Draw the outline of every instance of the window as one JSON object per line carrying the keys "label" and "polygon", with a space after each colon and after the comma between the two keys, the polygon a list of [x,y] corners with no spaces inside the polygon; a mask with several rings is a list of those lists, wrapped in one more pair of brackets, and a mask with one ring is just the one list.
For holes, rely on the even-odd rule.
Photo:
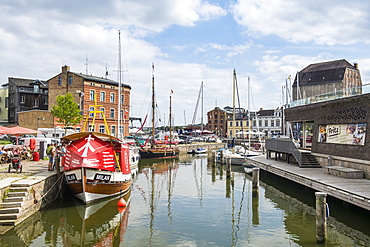
{"label": "window", "polygon": [[94,101],[95,99],[95,91],[94,90],[90,90],[90,100]]}
{"label": "window", "polygon": [[121,95],[121,102],[119,103],[123,104],[124,102],[124,95]]}
{"label": "window", "polygon": [[101,111],[100,116],[102,118],[103,118],[105,111],[105,109],[104,108],[100,108],[100,113]]}
{"label": "window", "polygon": [[46,96],[43,101],[44,103],[44,105],[48,105],[48,98]]}
{"label": "window", "polygon": [[101,102],[105,102],[105,92],[100,92],[100,100]]}
{"label": "window", "polygon": [[91,111],[94,111],[94,107],[90,107],[89,110],[90,108],[89,112],[90,110],[90,117],[93,117],[94,115],[95,114]]}
{"label": "window", "polygon": [[99,131],[100,133],[104,133],[105,131],[105,126],[104,125],[100,125],[99,127]]}
{"label": "window", "polygon": [[61,86],[62,84],[62,76],[59,76],[58,79],[58,86]]}
{"label": "window", "polygon": [[239,126],[239,122],[237,120],[236,122],[236,126]]}
{"label": "window", "polygon": [[39,99],[35,99],[34,102],[34,107],[39,107]]}
{"label": "window", "polygon": [[94,125],[89,125],[89,130],[90,132],[94,132],[95,128],[94,129]]}
{"label": "window", "polygon": [[271,127],[274,127],[274,120],[271,120]]}
{"label": "window", "polygon": [[34,85],[34,93],[39,93],[39,85]]}
{"label": "window", "polygon": [[110,109],[110,118],[114,119],[115,117],[115,109]]}
{"label": "window", "polygon": [[68,83],[69,85],[73,84],[73,76],[71,75],[69,75],[68,79]]}
{"label": "window", "polygon": [[280,127],[280,120],[278,119],[276,119],[276,127]]}
{"label": "window", "polygon": [[228,126],[232,127],[232,122],[230,120],[230,125]]}
{"label": "window", "polygon": [[256,120],[253,120],[253,127],[256,127]]}
{"label": "window", "polygon": [[21,102],[20,103],[24,104],[25,102],[25,96],[21,96]]}
{"label": "window", "polygon": [[110,93],[110,103],[114,103],[115,94],[114,93]]}
{"label": "window", "polygon": [[269,126],[268,125],[268,120],[265,120],[265,127]]}
{"label": "window", "polygon": [[123,119],[123,110],[121,110],[120,113],[120,118]]}
{"label": "window", "polygon": [[116,135],[116,126],[111,126],[111,135],[114,136]]}

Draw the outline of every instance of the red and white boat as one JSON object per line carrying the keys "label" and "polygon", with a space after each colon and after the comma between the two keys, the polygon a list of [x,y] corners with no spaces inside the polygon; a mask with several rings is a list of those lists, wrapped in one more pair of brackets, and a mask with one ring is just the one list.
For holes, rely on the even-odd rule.
{"label": "red and white boat", "polygon": [[129,151],[129,146],[121,141],[117,138],[110,135],[97,132],[82,132],[69,135],[62,138],[62,142],[69,143],[66,147],[66,154],[63,159],[62,163],[64,170],[66,180],[66,184],[73,194],[76,197],[86,204],[90,203],[97,200],[125,193],[130,189],[131,183],[130,158]]}

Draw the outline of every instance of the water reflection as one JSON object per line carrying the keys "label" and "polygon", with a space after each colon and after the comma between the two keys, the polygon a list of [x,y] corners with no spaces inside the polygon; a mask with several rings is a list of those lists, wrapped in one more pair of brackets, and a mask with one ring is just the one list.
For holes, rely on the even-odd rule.
{"label": "water reflection", "polygon": [[[323,245],[317,245],[315,239],[315,210],[309,202],[313,197],[312,192],[306,193],[301,189],[289,185],[285,186],[278,179],[276,185],[271,177],[262,176],[258,196],[253,197],[251,177],[245,174],[241,166],[232,166],[231,177],[226,177],[225,166],[215,165],[205,157],[192,157],[186,155],[172,160],[141,160],[133,182],[130,207],[120,213],[117,209],[117,199],[102,201],[89,207],[77,204],[69,197],[65,197],[46,210],[36,213],[15,229],[0,237],[0,246],[7,244],[11,246],[153,246],[367,246],[370,241],[368,234],[355,229],[336,219],[334,215],[328,219],[328,241]],[[333,213],[349,218],[354,215],[336,208]],[[357,224],[369,225],[365,222],[358,221]],[[287,192],[297,191],[299,196]]]}

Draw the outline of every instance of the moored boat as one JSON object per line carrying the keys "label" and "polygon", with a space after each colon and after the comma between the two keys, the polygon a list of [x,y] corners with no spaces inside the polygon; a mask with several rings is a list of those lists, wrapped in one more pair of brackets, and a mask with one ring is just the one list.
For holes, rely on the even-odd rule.
{"label": "moored boat", "polygon": [[66,154],[63,160],[63,165],[65,173],[66,183],[72,194],[86,204],[90,203],[97,200],[102,199],[124,193],[130,189],[131,183],[131,176],[129,154],[129,149],[128,145],[123,143],[117,138],[110,135],[97,132],[82,132],[63,137],[62,141],[69,144],[66,147]]}
{"label": "moored boat", "polygon": [[[171,145],[171,141],[170,142],[169,144],[164,144],[166,143],[160,144],[156,143],[155,138],[155,109],[156,103],[155,105],[154,88],[154,65],[152,65],[153,70],[152,79],[152,129],[151,134],[150,147],[145,146],[141,147],[140,151],[140,155],[142,159],[161,159],[174,158],[178,157],[179,153],[179,148],[178,150],[177,144],[173,145]],[[172,133],[171,124],[172,120],[171,111],[171,95],[170,98],[170,116],[169,114],[170,122],[170,133],[169,140],[173,140],[172,139]]]}

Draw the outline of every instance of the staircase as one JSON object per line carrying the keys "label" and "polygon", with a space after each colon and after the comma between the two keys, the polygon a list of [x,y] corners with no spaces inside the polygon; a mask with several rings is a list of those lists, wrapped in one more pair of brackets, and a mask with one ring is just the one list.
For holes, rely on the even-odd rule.
{"label": "staircase", "polygon": [[5,197],[0,205],[1,205],[0,212],[0,226],[12,226],[16,225],[18,220],[24,216],[23,212],[25,208],[26,208],[32,204],[32,199],[30,191],[30,187],[26,187],[23,185],[15,184],[11,184],[8,191],[5,195]]}
{"label": "staircase", "polygon": [[301,160],[299,164],[300,167],[305,168],[319,168],[320,166],[320,165],[316,159],[310,152],[301,152]]}

